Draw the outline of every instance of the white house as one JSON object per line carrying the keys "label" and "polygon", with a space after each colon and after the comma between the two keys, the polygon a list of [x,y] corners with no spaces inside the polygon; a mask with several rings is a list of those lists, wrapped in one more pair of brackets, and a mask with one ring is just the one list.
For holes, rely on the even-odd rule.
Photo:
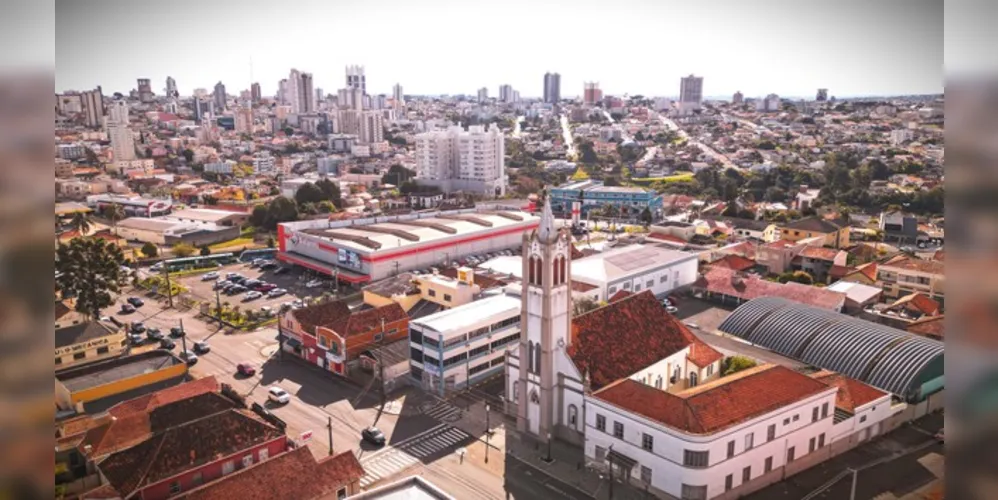
{"label": "white house", "polygon": [[697,278],[698,261],[695,254],[652,245],[633,244],[579,259],[573,262],[571,276],[573,282],[580,282],[599,288],[599,300],[607,300],[620,290],[635,292],[650,290],[656,295],[660,296],[693,283]]}

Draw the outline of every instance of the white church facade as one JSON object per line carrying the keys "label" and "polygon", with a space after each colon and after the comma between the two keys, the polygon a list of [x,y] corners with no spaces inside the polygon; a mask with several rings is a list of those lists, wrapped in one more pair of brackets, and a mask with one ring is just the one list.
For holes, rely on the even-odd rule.
{"label": "white church facade", "polygon": [[805,374],[782,366],[764,365],[721,377],[723,355],[697,338],[680,321],[666,312],[652,293],[618,294],[609,304],[572,319],[571,280],[571,239],[567,233],[555,230],[550,207],[545,203],[538,229],[524,236],[521,320],[522,331],[519,348],[508,351],[505,365],[507,413],[516,415],[517,431],[541,442],[556,438],[583,446],[587,462],[665,498],[699,499],[736,498],[783,478],[794,467],[810,467],[835,440],[874,435],[880,421],[890,416],[890,395],[837,374]]}

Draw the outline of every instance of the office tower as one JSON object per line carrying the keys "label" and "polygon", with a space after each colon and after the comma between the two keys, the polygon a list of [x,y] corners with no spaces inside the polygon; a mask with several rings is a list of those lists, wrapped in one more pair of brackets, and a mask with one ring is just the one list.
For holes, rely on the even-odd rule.
{"label": "office tower", "polygon": [[781,102],[779,96],[775,94],[769,94],[763,99],[756,101],[756,110],[760,112],[772,112],[779,111]]}
{"label": "office tower", "polygon": [[743,94],[739,91],[736,91],[733,96],[732,99],[732,103],[735,104],[741,104],[744,102],[744,98]]}
{"label": "office tower", "polygon": [[234,119],[235,119],[235,131],[240,133],[253,134],[253,115],[252,108],[246,102],[242,102],[236,111]]}
{"label": "office tower", "polygon": [[403,90],[402,86],[397,83],[393,87],[393,105],[394,109],[398,110],[402,109],[405,105]]}
{"label": "office tower", "polygon": [[81,92],[81,104],[85,120],[86,126],[92,128],[99,128],[102,126],[104,111],[102,90],[99,85],[95,90]]}
{"label": "office tower", "polygon": [[359,88],[362,95],[366,95],[366,79],[364,66],[354,65],[346,66],[346,86],[349,88]]}
{"label": "office tower", "polygon": [[324,99],[326,97],[322,88],[316,88],[315,91],[315,100],[316,106],[317,108]]}
{"label": "office tower", "polygon": [[598,82],[585,82],[584,84],[583,103],[587,105],[593,105],[602,100],[603,95]]}
{"label": "office tower", "polygon": [[262,94],[260,84],[257,82],[251,84],[251,101],[255,104],[260,102],[262,98]]}
{"label": "office tower", "polygon": [[175,79],[169,76],[166,79],[166,87],[165,89],[167,98],[174,97],[178,97],[179,95]]}
{"label": "office tower", "polygon": [[284,105],[288,104],[288,79],[281,79],[278,84],[278,90],[276,96],[275,96],[279,104]]}
{"label": "office tower", "polygon": [[360,88],[350,87],[338,90],[338,106],[340,109],[344,109],[360,111],[364,109],[364,96]]}
{"label": "office tower", "polygon": [[544,78],[544,92],[543,97],[545,102],[550,103],[557,103],[560,99],[560,74],[556,73],[545,73]]}
{"label": "office tower", "polygon": [[516,90],[513,90],[512,94],[512,98],[511,103],[516,103],[520,102],[520,92]]}
{"label": "office tower", "polygon": [[107,121],[107,131],[111,144],[114,161],[125,161],[134,160],[136,156],[133,136],[129,126],[129,111],[127,103],[123,100],[115,100],[109,107]]}
{"label": "office tower", "polygon": [[461,126],[453,126],[445,131],[435,131],[418,134],[416,138],[416,150],[417,178],[420,184],[438,186],[443,192],[462,191],[471,191],[481,193],[490,197],[504,195],[506,188],[506,176],[504,166],[504,135],[496,124],[490,124],[488,129],[481,125],[471,126],[466,132]]}
{"label": "office tower", "polygon": [[208,93],[207,89],[201,88],[196,88],[192,93],[193,97],[204,98],[208,97],[209,93]]}
{"label": "office tower", "polygon": [[703,77],[697,77],[691,74],[687,77],[681,78],[680,93],[680,103],[692,103],[699,105],[702,101],[702,91]]}
{"label": "office tower", "polygon": [[820,88],[817,90],[816,101],[827,101],[828,95],[828,89],[824,88]]}
{"label": "office tower", "polygon": [[202,97],[194,97],[192,101],[192,109],[193,107],[195,121],[200,122],[208,115],[214,114],[214,102]]}
{"label": "office tower", "polygon": [[226,89],[223,83],[220,81],[215,85],[214,90],[213,99],[215,108],[221,111],[225,110],[227,106],[227,102]]}
{"label": "office tower", "polygon": [[298,87],[299,93],[298,102],[299,100],[299,108],[298,113],[304,114],[314,112],[316,100],[315,99],[315,93],[313,85],[313,77],[311,73],[301,73]]}
{"label": "office tower", "polygon": [[478,89],[477,95],[478,101],[479,103],[483,103],[487,101],[488,99],[488,91],[486,87],[485,87]]}
{"label": "office tower", "polygon": [[362,111],[359,117],[359,127],[358,140],[360,144],[369,144],[383,141],[383,113],[375,111]]}
{"label": "office tower", "polygon": [[511,85],[505,84],[499,87],[499,100],[505,103],[509,103],[513,102],[513,89]]}
{"label": "office tower", "polygon": [[153,98],[153,93],[151,87],[151,83],[150,79],[146,78],[138,78],[137,81],[138,92],[139,96],[139,100],[144,103],[152,102]]}
{"label": "office tower", "polygon": [[302,81],[301,78],[301,73],[296,69],[291,69],[289,78],[287,79],[286,92],[287,95],[286,102],[290,106],[292,115],[300,113],[303,105],[302,101],[301,88]]}

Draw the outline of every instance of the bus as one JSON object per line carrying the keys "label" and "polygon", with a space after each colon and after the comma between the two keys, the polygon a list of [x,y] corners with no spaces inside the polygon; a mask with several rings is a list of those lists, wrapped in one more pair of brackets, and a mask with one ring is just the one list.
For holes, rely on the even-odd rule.
{"label": "bus", "polygon": [[[168,272],[175,272],[187,270],[204,269],[216,268],[220,266],[237,262],[237,257],[232,253],[221,253],[204,256],[195,256],[183,258],[169,259],[162,262],[165,265]],[[156,265],[154,271],[161,271],[162,266]]]}
{"label": "bus", "polygon": [[265,248],[261,249],[257,249],[245,250],[241,252],[238,258],[239,262],[246,263],[251,262],[256,259],[267,259],[272,260],[276,258],[277,252],[277,248]]}

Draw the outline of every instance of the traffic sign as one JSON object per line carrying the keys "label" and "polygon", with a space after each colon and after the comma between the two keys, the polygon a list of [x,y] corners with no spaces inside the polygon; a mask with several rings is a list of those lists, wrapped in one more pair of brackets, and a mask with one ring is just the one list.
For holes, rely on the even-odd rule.
{"label": "traffic sign", "polygon": [[311,430],[301,432],[300,439],[302,442],[306,442],[310,440],[313,434]]}

